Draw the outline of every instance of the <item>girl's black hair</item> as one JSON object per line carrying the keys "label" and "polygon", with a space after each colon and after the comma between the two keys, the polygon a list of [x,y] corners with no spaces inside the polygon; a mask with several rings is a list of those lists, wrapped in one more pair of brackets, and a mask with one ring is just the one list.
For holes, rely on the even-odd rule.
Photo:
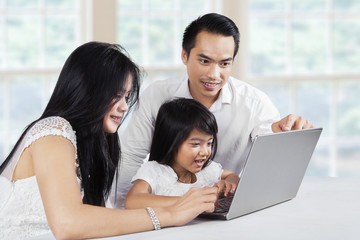
{"label": "girl's black hair", "polygon": [[[175,162],[175,157],[181,144],[188,138],[192,130],[196,129],[202,132],[213,136],[212,153],[208,160],[212,160],[215,156],[217,149],[217,133],[218,129],[215,117],[203,104],[194,99],[177,98],[179,99],[172,100],[165,103],[160,107],[156,120],[152,143],[150,151],[149,161],[156,161],[159,163],[171,166]],[[204,164],[203,169],[210,162],[208,161]]]}
{"label": "girl's black hair", "polygon": [[129,109],[138,101],[139,93],[141,72],[138,66],[130,60],[126,52],[120,45],[98,42],[88,42],[75,49],[65,62],[52,95],[41,117],[28,125],[13,149],[0,168],[0,173],[4,170],[28,130],[39,120],[52,116],[60,116],[69,122],[76,133],[78,158],[82,180],[82,186],[84,190],[84,203],[100,206],[108,197],[121,154],[118,133],[105,133],[103,129],[103,121],[106,114],[125,92],[127,81],[131,79],[132,87],[127,102]]}

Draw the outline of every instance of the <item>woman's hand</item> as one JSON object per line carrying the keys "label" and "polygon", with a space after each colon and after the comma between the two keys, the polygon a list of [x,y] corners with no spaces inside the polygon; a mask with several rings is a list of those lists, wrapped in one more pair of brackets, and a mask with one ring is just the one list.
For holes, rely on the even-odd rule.
{"label": "woman's hand", "polygon": [[204,188],[192,188],[174,204],[168,207],[167,208],[170,213],[170,220],[172,220],[168,223],[172,226],[178,226],[183,225],[194,219],[196,217],[203,212],[214,212],[214,204],[217,199],[218,187],[206,187]]}

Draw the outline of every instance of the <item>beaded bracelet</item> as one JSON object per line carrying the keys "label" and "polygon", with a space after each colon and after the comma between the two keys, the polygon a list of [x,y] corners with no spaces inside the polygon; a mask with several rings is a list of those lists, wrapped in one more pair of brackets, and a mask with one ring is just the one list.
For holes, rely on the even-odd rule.
{"label": "beaded bracelet", "polygon": [[160,223],[154,211],[151,207],[147,207],[146,209],[150,216],[155,230],[160,230],[161,228]]}

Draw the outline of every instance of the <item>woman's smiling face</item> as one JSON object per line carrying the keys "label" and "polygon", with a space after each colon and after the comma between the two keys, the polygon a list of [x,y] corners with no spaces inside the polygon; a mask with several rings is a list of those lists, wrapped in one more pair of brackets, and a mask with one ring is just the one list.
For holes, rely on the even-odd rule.
{"label": "woman's smiling face", "polygon": [[131,91],[132,83],[131,78],[129,77],[125,86],[125,88],[123,92],[119,94],[119,99],[115,99],[113,100],[115,103],[110,110],[105,116],[103,122],[103,128],[104,132],[110,133],[114,133],[117,131],[118,127],[120,124],[124,113],[128,111],[129,108],[126,101],[130,91]]}

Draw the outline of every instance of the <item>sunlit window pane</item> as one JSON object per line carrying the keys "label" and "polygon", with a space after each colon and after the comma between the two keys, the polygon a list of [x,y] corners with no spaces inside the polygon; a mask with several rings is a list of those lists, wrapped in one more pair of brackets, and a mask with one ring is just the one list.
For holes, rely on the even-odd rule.
{"label": "sunlit window pane", "polygon": [[341,176],[356,177],[360,176],[359,175],[360,169],[360,152],[359,143],[354,143],[348,142],[350,143],[342,143],[338,144],[338,155],[337,170],[337,174]]}
{"label": "sunlit window pane", "polygon": [[251,10],[262,11],[283,11],[285,8],[285,0],[251,0],[252,1],[249,1]]}
{"label": "sunlit window pane", "polygon": [[322,11],[326,10],[327,4],[327,0],[300,0],[302,1],[296,0],[292,0],[291,3],[291,9],[294,11]]}
{"label": "sunlit window pane", "polygon": [[[0,148],[0,156],[4,156],[5,158],[5,152],[4,154],[3,148]],[[4,140],[2,137],[0,140],[0,146],[3,146],[4,144]],[[0,162],[0,164],[5,160],[3,159],[1,159]]]}
{"label": "sunlit window pane", "polygon": [[187,25],[196,18],[203,14],[208,12],[210,1],[168,0],[170,1],[159,0],[137,1],[132,1],[118,0],[118,42],[127,49],[133,59],[139,64],[150,68],[159,66],[168,68],[181,66],[181,49],[182,33]]}
{"label": "sunlit window pane", "polygon": [[38,17],[24,16],[12,16],[7,19],[7,33],[6,38],[7,47],[6,45],[7,55],[7,68],[32,67],[38,67],[40,62],[38,57],[40,52],[39,46],[40,38],[40,30],[39,28],[40,24],[40,20]]}
{"label": "sunlit window pane", "polygon": [[83,11],[79,11],[79,0],[10,0],[4,1],[0,0],[0,113],[0,163],[11,149],[26,126],[40,116],[52,92],[61,67],[72,50],[79,45],[81,37],[80,22]]}
{"label": "sunlit window pane", "polygon": [[322,137],[329,137],[330,125],[329,121],[330,117],[330,107],[332,94],[331,91],[332,87],[331,83],[323,81],[303,81],[305,82],[298,83],[296,87],[296,111],[300,116],[304,116],[318,127],[323,127]]}
{"label": "sunlit window pane", "polygon": [[327,38],[326,23],[322,21],[313,21],[309,20],[301,21],[300,20],[294,22],[292,26],[293,42],[292,63],[293,71],[296,73],[326,73],[327,67]]}
{"label": "sunlit window pane", "polygon": [[[207,0],[195,0],[197,1],[191,0],[181,0],[180,3],[181,9],[185,10],[186,11],[188,10],[193,11],[199,9],[204,9],[204,7],[206,7],[209,1]],[[193,18],[192,20],[194,20]]]}
{"label": "sunlit window pane", "polygon": [[118,9],[121,10],[138,10],[142,9],[142,0],[134,0],[128,1],[130,0],[118,0]]}
{"label": "sunlit window pane", "polygon": [[253,19],[250,24],[250,47],[250,62],[251,72],[255,75],[269,75],[282,73],[286,73],[286,43],[285,22],[280,20],[273,20]]}
{"label": "sunlit window pane", "polygon": [[11,109],[10,116],[11,121],[10,124],[10,129],[15,132],[21,132],[26,125],[34,120],[39,117],[42,111],[42,86],[41,77],[37,76],[31,76],[27,77],[23,76],[15,77],[10,79],[10,95],[9,108]]}
{"label": "sunlit window pane", "polygon": [[39,6],[39,0],[9,0],[7,1],[6,2],[6,6],[10,8],[35,8]]}
{"label": "sunlit window pane", "polygon": [[142,33],[142,19],[140,15],[129,16],[123,15],[118,16],[118,31],[119,40],[120,44],[124,46],[129,53],[132,59],[139,64],[143,65],[143,53],[142,49],[144,48],[142,44],[145,40]]}
{"label": "sunlit window pane", "polygon": [[162,17],[154,17],[150,19],[149,26],[149,45],[151,46],[149,49],[149,62],[145,64],[154,63],[157,65],[162,65],[173,62],[174,45],[173,42],[174,36],[173,19],[170,17]]}
{"label": "sunlit window pane", "polygon": [[4,54],[0,54],[0,69],[4,67],[5,63],[5,49],[4,42],[5,44],[4,37],[4,26],[3,21],[4,23],[3,19],[0,18],[0,52]]}
{"label": "sunlit window pane", "polygon": [[257,89],[258,88],[268,95],[271,100],[278,110],[281,116],[284,116],[288,114],[291,108],[290,107],[290,100],[291,98],[290,93],[288,89],[288,84],[279,83],[275,83],[265,82],[266,83],[256,84]]}
{"label": "sunlit window pane", "polygon": [[355,21],[348,20],[339,20],[334,22],[333,38],[334,58],[334,67],[333,71],[336,73],[360,73],[360,20],[353,20]]}
{"label": "sunlit window pane", "polygon": [[[360,115],[359,111],[360,101],[360,80],[355,78],[360,72],[360,17],[360,0],[286,0],[282,1],[270,0],[251,0],[249,5],[250,11],[250,23],[249,28],[250,34],[249,45],[250,49],[249,64],[249,75],[254,79],[260,78],[261,83],[263,78],[267,79],[267,85],[261,84],[281,112],[287,109],[289,113],[295,113],[308,119],[316,126],[323,127],[323,133],[309,166],[307,174],[325,176],[360,176],[359,156],[360,146]],[[283,23],[283,31],[275,31],[272,29],[279,29],[279,22]],[[287,80],[282,80],[282,86],[276,78],[280,75]],[[351,81],[345,81],[348,75],[353,76]],[[268,39],[284,39],[282,42]],[[278,60],[284,58],[284,63]],[[289,102],[287,106],[282,102]],[[279,50],[283,46],[283,51]]]}
{"label": "sunlit window pane", "polygon": [[321,143],[321,141],[323,137],[321,136],[320,135],[320,139],[313,154],[310,162],[306,172],[306,175],[313,176],[329,176],[331,172],[330,165],[330,155],[331,157],[329,146]]}
{"label": "sunlit window pane", "polygon": [[174,1],[175,0],[169,0],[165,1],[161,0],[149,0],[149,4],[150,10],[173,10],[175,8]]}
{"label": "sunlit window pane", "polygon": [[51,67],[58,67],[62,66],[65,61],[67,57],[71,52],[76,44],[77,40],[76,29],[77,31],[77,21],[76,16],[47,16],[45,22],[45,58],[44,65]]}
{"label": "sunlit window pane", "polygon": [[[5,103],[6,105],[5,96],[5,88],[3,78],[0,77],[0,136],[3,131],[5,131],[4,120],[5,122]],[[1,150],[1,146],[0,148]],[[1,159],[0,161],[1,163]]]}
{"label": "sunlit window pane", "polygon": [[[349,137],[352,136],[360,136],[360,94],[360,84],[356,81],[341,81],[337,89],[338,93],[337,106],[338,111],[337,112],[337,127],[339,136]],[[359,138],[359,144],[360,142],[360,137]]]}
{"label": "sunlit window pane", "polygon": [[309,120],[317,127],[322,127],[323,129],[322,134],[312,157],[306,175],[328,176],[331,175],[333,166],[331,163],[331,159],[330,148],[332,147],[328,142],[331,138],[331,132],[330,115],[331,115],[330,111],[332,95],[332,87],[331,83],[322,80],[313,82],[309,81],[301,82],[296,85],[296,97],[295,102],[297,103],[295,108],[298,115],[306,117]]}
{"label": "sunlit window pane", "polygon": [[78,0],[45,0],[45,6],[51,8],[76,8],[78,4]]}
{"label": "sunlit window pane", "polygon": [[332,0],[332,2],[334,10],[344,11],[353,12],[360,12],[360,1],[358,0]]}

